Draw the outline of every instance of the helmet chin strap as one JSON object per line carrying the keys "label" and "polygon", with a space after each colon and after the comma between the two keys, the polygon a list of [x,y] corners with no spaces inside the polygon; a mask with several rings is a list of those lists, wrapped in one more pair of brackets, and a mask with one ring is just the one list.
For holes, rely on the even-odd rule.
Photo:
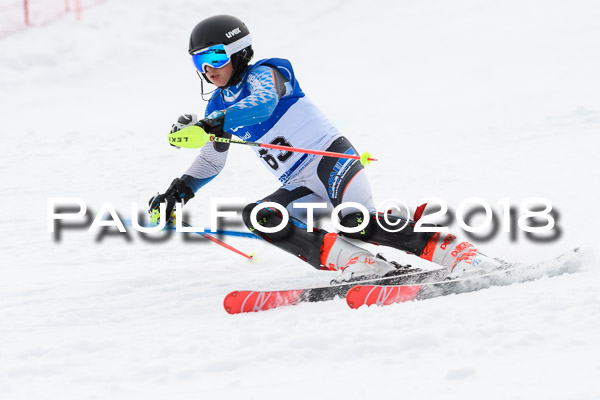
{"label": "helmet chin strap", "polygon": [[[210,95],[215,92],[218,88],[218,87],[214,89],[214,90],[207,93],[204,92],[204,88],[203,83],[205,79],[204,77],[203,79],[203,74],[201,75],[199,71],[196,69],[197,74],[201,81],[201,96],[204,101],[209,101],[211,97],[205,98],[205,95]],[[208,79],[207,80],[207,82],[210,82]]]}
{"label": "helmet chin strap", "polygon": [[204,92],[204,81],[212,84],[213,83],[196,69],[196,72],[201,82],[201,95],[203,100],[208,102],[212,97],[205,98],[206,95],[210,95],[219,89],[225,89],[229,87],[234,86],[242,80],[238,74],[234,74],[230,80],[225,86],[221,87],[217,87],[213,90],[209,92]]}

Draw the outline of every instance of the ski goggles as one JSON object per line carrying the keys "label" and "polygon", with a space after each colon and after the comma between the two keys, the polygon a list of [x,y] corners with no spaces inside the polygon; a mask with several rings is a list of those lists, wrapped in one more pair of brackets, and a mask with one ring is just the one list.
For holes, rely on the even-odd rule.
{"label": "ski goggles", "polygon": [[220,44],[208,47],[197,51],[192,54],[192,59],[197,69],[202,73],[206,73],[206,66],[209,66],[213,68],[221,68],[227,65],[231,60],[232,55],[251,45],[252,43],[250,35],[246,35],[246,36],[228,45]]}

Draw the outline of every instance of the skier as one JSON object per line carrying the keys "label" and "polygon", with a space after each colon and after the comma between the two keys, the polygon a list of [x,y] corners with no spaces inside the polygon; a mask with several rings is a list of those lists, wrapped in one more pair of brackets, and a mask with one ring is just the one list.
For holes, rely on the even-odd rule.
{"label": "skier", "polygon": [[[364,205],[371,214],[366,228],[358,233],[342,235],[352,238],[405,251],[446,267],[453,278],[468,270],[496,268],[498,263],[479,252],[472,244],[459,240],[452,234],[414,232],[414,222],[410,221],[402,231],[393,233],[383,229],[377,222],[390,229],[395,228],[378,215],[373,203],[370,185],[362,165],[358,160],[317,156],[289,151],[275,151],[252,147],[265,165],[278,178],[282,185],[277,191],[245,207],[242,214],[243,221],[250,230],[272,244],[298,257],[315,268],[342,271],[340,281],[351,280],[360,277],[381,276],[396,271],[397,265],[347,241],[339,234],[316,229],[309,233],[302,219],[301,209],[293,208],[293,204],[312,202],[326,202],[330,210],[343,202],[355,202]],[[244,140],[351,154],[358,154],[352,145],[302,91],[289,60],[276,58],[264,59],[249,65],[253,55],[251,34],[245,24],[234,16],[218,15],[203,20],[194,27],[190,37],[189,52],[201,78],[217,87],[208,101],[204,119],[198,120],[195,114],[181,115],[171,129],[171,133],[198,123],[207,133],[230,139],[232,134]],[[204,146],[192,165],[180,178],[175,178],[164,194],[157,195],[150,200],[150,211],[158,209],[161,203],[167,203],[167,215],[171,216],[176,202],[187,203],[194,197],[196,192],[219,174],[225,165],[229,143],[212,143]],[[291,219],[278,233],[264,233],[255,229],[250,221],[251,212],[260,202],[277,202],[288,210]],[[264,208],[258,212],[256,219],[263,227],[276,227],[283,218],[276,209]],[[358,227],[363,221],[363,214],[356,209],[346,208],[341,212],[341,224],[346,227]],[[406,220],[388,215],[391,224]]]}

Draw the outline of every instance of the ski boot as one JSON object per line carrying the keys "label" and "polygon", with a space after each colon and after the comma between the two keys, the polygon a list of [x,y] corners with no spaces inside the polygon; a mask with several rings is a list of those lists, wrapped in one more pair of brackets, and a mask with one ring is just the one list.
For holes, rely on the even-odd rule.
{"label": "ski boot", "polygon": [[333,280],[332,283],[339,283],[363,279],[382,277],[393,271],[397,271],[397,267],[382,257],[377,257],[367,250],[347,242],[335,233],[329,233],[325,235],[321,251],[321,263],[328,270],[342,271],[341,276]]}
{"label": "ski boot", "polygon": [[430,239],[420,257],[445,267],[448,271],[447,279],[455,279],[488,273],[497,270],[501,269],[507,264],[495,259],[494,259],[482,253],[471,243],[465,241],[459,242],[455,235],[435,233]]}

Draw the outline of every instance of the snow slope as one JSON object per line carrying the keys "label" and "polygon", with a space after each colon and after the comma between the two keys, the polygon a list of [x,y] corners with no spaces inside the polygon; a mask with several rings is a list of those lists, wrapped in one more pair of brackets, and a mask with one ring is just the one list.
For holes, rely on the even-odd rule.
{"label": "snow slope", "polygon": [[[402,1],[227,1],[209,4],[187,0],[108,1],[86,13],[80,22],[66,18],[41,28],[33,28],[0,41],[0,144],[4,150],[0,170],[4,217],[0,218],[0,399],[10,399],[306,398],[357,398],[391,395],[397,398],[600,399],[600,290],[595,229],[598,225],[600,93],[600,7],[593,1]],[[125,219],[131,217],[131,203],[142,205],[186,169],[196,153],[169,147],[164,135],[180,113],[203,111],[199,82],[187,54],[188,33],[201,18],[226,12],[242,18],[252,30],[257,58],[289,57],[306,92],[362,152],[367,150],[381,160],[368,167],[376,202],[396,196],[412,206],[427,195],[441,197],[454,209],[467,197],[480,196],[499,211],[496,201],[508,196],[514,205],[531,196],[548,197],[558,213],[559,238],[546,243],[533,242],[518,230],[515,240],[501,231],[480,245],[487,253],[509,260],[530,262],[552,257],[579,245],[585,248],[584,272],[480,292],[380,308],[349,310],[342,300],[232,317],[223,311],[222,298],[233,289],[288,288],[328,282],[335,273],[319,272],[258,240],[225,237],[226,242],[258,255],[254,264],[203,240],[178,234],[160,243],[149,243],[135,232],[98,237],[84,229],[64,231],[59,241],[48,230],[47,198],[76,196],[85,200],[92,214],[109,201]],[[210,198],[241,195],[250,202],[276,190],[278,185],[247,148],[232,148],[226,170],[188,204],[189,219],[198,225],[208,224]],[[399,261],[418,263],[414,258],[389,249],[379,249]]]}

